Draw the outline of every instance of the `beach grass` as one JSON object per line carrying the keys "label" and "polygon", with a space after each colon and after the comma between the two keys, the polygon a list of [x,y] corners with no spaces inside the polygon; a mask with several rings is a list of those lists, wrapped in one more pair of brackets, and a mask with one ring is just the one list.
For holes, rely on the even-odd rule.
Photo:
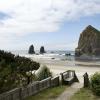
{"label": "beach grass", "polygon": [[59,95],[68,87],[63,85],[61,86],[56,87],[45,89],[47,90],[42,91],[39,93],[33,96],[28,97],[24,100],[49,100],[53,99],[53,100],[59,96]]}
{"label": "beach grass", "polygon": [[70,100],[100,100],[100,97],[95,96],[92,92],[91,90],[85,88],[81,88],[78,92],[74,94]]}

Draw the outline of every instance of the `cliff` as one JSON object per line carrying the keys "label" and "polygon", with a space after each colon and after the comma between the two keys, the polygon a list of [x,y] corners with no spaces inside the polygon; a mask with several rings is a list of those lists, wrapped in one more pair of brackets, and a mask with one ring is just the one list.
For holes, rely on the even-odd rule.
{"label": "cliff", "polygon": [[86,27],[84,31],[83,29],[83,31],[80,35],[79,42],[78,41],[78,46],[75,50],[75,54],[76,56],[80,56],[84,54],[89,55],[91,55],[100,56],[100,31],[94,28],[94,27],[90,25]]}

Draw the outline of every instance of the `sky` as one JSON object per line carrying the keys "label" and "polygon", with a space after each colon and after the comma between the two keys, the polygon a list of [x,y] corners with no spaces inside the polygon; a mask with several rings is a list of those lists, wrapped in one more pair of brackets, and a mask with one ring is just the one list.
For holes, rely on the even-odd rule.
{"label": "sky", "polygon": [[80,34],[88,25],[91,25],[100,30],[100,0],[0,0],[0,49],[7,50],[27,50],[32,43],[37,51],[42,46],[44,46],[46,50],[74,50],[77,46]]}

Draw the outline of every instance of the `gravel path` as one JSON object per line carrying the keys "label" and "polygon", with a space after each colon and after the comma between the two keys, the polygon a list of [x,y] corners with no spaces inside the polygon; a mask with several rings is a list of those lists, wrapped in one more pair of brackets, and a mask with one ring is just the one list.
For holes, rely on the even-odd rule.
{"label": "gravel path", "polygon": [[56,99],[54,100],[70,100],[70,99],[74,94],[75,93],[81,88],[83,87],[83,84],[81,83],[75,83],[73,84],[69,87]]}

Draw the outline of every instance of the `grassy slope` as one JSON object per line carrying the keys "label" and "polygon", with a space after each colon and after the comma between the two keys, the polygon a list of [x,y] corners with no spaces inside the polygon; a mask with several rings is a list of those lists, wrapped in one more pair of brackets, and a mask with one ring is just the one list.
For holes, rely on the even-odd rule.
{"label": "grassy slope", "polygon": [[90,90],[82,88],[83,89],[79,89],[81,90],[77,92],[71,99],[72,100],[100,100],[100,97],[98,97],[94,96],[92,92]]}
{"label": "grassy slope", "polygon": [[33,96],[31,96],[25,99],[26,100],[48,100],[57,98],[67,87],[65,86],[60,86],[58,87],[50,88],[43,91]]}

